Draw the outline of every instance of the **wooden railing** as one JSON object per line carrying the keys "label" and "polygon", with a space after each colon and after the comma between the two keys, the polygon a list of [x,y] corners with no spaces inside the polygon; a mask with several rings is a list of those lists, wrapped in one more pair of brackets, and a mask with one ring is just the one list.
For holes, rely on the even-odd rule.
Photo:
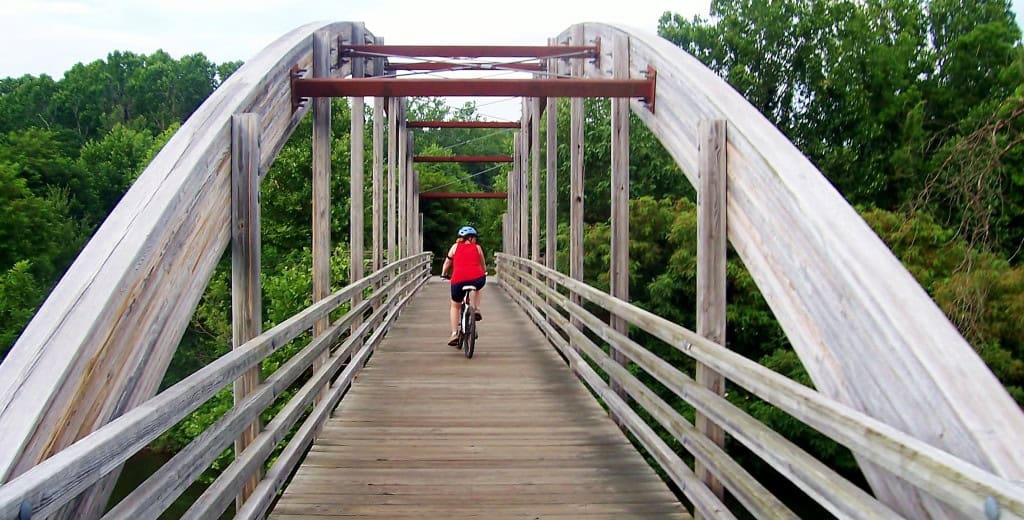
{"label": "wooden railing", "polygon": [[309,409],[318,393],[327,395],[314,406],[252,494],[236,514],[238,518],[261,518],[319,429],[409,298],[429,277],[431,253],[424,253],[396,262],[336,292],[253,339],[0,487],[0,518],[17,518],[22,515],[46,517],[115,469],[226,386],[292,340],[311,330],[314,323],[359,297],[364,297],[284,364],[109,512],[104,518],[155,518],[168,507],[235,439],[306,372],[322,354],[329,353],[329,362],[315,370],[243,453],[233,461],[186,513],[187,518],[215,518],[227,509],[245,482],[262,470],[273,450]]}
{"label": "wooden railing", "polygon": [[[499,254],[497,264],[501,283],[541,329],[578,375],[607,405],[610,410],[705,517],[731,516],[723,504],[695,475],[679,454],[674,452],[634,409],[643,409],[699,462],[709,469],[750,513],[759,518],[797,518],[789,509],[718,446],[708,440],[676,410],[611,357],[618,352],[719,426],[829,511],[841,518],[895,517],[897,513],[719,395],[697,384],[692,377],[616,330],[562,292],[575,294],[724,375],[728,380],[852,450],[859,458],[881,467],[970,518],[1024,518],[1024,486],[981,469],[766,368],[684,328],[537,263],[514,256]],[[615,386],[626,390],[631,404],[611,389]],[[606,344],[600,345],[583,332],[584,327]],[[584,324],[579,330],[569,320]],[[596,369],[608,374],[606,381]]]}

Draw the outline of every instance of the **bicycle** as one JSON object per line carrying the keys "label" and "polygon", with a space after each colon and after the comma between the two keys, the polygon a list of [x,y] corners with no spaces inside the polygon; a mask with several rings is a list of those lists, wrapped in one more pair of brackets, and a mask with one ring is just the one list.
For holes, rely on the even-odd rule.
{"label": "bicycle", "polygon": [[472,295],[478,288],[472,285],[466,285],[462,287],[463,293],[463,297],[460,307],[460,313],[458,335],[457,349],[462,350],[467,358],[472,358],[475,348],[475,342],[478,337],[476,326],[475,309],[472,304]]}

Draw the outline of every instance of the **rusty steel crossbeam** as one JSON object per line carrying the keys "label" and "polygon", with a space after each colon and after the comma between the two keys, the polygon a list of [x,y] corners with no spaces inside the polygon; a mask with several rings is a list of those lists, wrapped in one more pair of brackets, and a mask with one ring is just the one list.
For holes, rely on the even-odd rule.
{"label": "rusty steel crossbeam", "polygon": [[474,97],[556,97],[641,98],[647,101],[652,111],[656,85],[656,78],[653,70],[649,70],[647,79],[441,79],[357,78],[345,79],[323,78],[304,78],[291,80],[293,91],[297,97],[359,97],[467,96]]}
{"label": "rusty steel crossbeam", "polygon": [[466,70],[479,71],[504,70],[517,70],[531,72],[540,72],[545,70],[545,66],[538,62],[508,63],[495,63],[491,64],[477,63],[420,62],[411,63],[407,62],[398,63],[390,62],[385,65],[385,70],[390,71],[462,71]]}
{"label": "rusty steel crossbeam", "polygon": [[419,195],[421,200],[446,199],[503,199],[507,197],[507,192],[421,192]]}
{"label": "rusty steel crossbeam", "polygon": [[600,41],[592,46],[498,46],[464,45],[343,45],[339,47],[339,54],[343,56],[363,56],[378,57],[383,56],[406,57],[482,58],[509,58],[524,57],[528,58],[577,57],[597,57],[600,53]]}
{"label": "rusty steel crossbeam", "polygon": [[405,125],[409,128],[482,128],[507,129],[519,129],[521,126],[520,122],[482,121],[445,121],[423,120],[421,121],[408,121]]}
{"label": "rusty steel crossbeam", "polygon": [[454,155],[450,156],[414,156],[413,160],[417,163],[477,163],[488,162],[499,163],[512,162],[514,157],[507,155]]}

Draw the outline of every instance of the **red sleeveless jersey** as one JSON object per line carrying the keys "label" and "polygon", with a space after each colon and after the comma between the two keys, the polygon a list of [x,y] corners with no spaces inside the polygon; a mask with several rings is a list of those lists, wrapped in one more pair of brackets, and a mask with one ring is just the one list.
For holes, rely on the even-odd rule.
{"label": "red sleeveless jersey", "polygon": [[484,271],[476,244],[468,242],[461,242],[456,244],[456,249],[452,258],[453,263],[451,281],[452,284],[478,279],[486,276],[486,272]]}

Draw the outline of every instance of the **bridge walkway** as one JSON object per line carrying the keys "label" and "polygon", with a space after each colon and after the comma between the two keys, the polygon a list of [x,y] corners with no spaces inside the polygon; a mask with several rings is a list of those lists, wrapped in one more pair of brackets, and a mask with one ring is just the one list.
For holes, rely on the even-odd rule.
{"label": "bridge walkway", "polygon": [[466,518],[690,518],[676,497],[646,463],[532,323],[496,283],[485,288],[480,336],[474,358],[466,359],[459,350],[446,346],[448,284],[436,278],[425,285],[390,331],[335,412],[273,510],[271,518],[377,517]]}

